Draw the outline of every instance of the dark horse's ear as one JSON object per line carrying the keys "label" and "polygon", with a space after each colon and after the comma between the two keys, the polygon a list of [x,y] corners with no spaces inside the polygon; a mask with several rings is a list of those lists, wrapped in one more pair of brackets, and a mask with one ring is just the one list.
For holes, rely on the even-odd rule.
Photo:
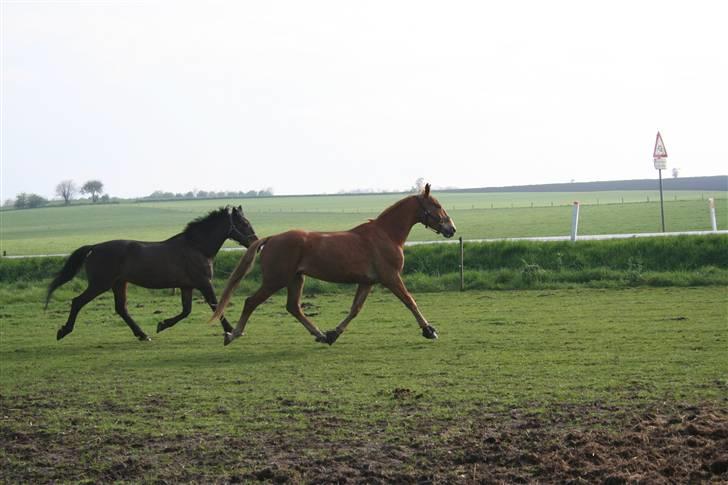
{"label": "dark horse's ear", "polygon": [[240,213],[241,215],[245,214],[243,212],[242,206],[240,204],[237,208],[237,209]]}
{"label": "dark horse's ear", "polygon": [[429,197],[431,185],[428,182],[425,186],[424,195],[425,197]]}

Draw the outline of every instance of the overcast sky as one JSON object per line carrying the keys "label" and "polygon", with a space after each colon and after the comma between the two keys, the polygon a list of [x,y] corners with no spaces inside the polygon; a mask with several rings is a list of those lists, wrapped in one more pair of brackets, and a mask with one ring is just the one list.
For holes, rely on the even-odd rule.
{"label": "overcast sky", "polygon": [[346,188],[407,189],[421,176],[436,186],[470,187],[657,177],[651,157],[657,130],[661,130],[668,153],[668,172],[678,166],[681,176],[728,174],[725,140],[728,133],[728,2],[720,1],[413,1],[116,2],[112,1],[2,2],[2,200],[30,191],[51,198],[58,181],[100,179],[111,196],[143,196],[155,191],[274,189],[275,194],[334,193]]}

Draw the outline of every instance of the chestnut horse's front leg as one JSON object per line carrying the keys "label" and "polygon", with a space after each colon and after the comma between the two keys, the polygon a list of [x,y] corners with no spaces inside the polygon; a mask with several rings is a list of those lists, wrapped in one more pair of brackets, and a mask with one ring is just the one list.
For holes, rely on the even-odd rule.
{"label": "chestnut horse's front leg", "polygon": [[438,335],[436,329],[429,324],[425,318],[420,312],[416,303],[406,288],[399,274],[396,274],[394,278],[390,281],[383,281],[382,284],[395,294],[413,314],[422,330],[422,334],[425,338],[432,339],[437,339]]}

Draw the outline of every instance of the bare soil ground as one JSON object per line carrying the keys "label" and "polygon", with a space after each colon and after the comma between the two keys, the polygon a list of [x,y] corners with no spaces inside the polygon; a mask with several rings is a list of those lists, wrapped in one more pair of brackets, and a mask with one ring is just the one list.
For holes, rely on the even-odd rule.
{"label": "bare soil ground", "polygon": [[[118,481],[172,483],[184,482],[351,483],[647,483],[728,482],[728,408],[722,404],[682,405],[664,403],[647,406],[565,406],[535,414],[522,408],[503,413],[475,413],[461,419],[445,421],[420,416],[409,420],[404,431],[391,432],[384,421],[353,431],[345,421],[324,413],[313,416],[309,430],[250,433],[244,436],[217,434],[181,434],[163,437],[151,430],[148,435],[118,433],[70,423],[63,433],[52,433],[37,425],[23,425],[35,411],[27,405],[0,397],[0,481],[7,483],[34,482],[103,482]],[[404,389],[393,399],[412,399]]]}

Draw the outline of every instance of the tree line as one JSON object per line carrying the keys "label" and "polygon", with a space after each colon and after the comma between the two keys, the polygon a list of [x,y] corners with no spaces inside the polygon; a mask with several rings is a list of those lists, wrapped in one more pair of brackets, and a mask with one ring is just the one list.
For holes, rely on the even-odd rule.
{"label": "tree line", "polygon": [[171,192],[158,190],[149,195],[141,198],[145,200],[161,200],[184,199],[226,198],[240,198],[263,197],[269,197],[274,195],[272,187],[259,190],[239,191],[215,191],[195,190],[184,193],[179,192],[175,193]]}
{"label": "tree line", "polygon": [[[266,197],[273,196],[273,189],[269,187],[260,190],[238,191],[215,191],[195,190],[184,193],[176,193],[158,190],[147,196],[141,198],[140,200],[165,200],[188,199],[225,198],[237,198]],[[89,180],[79,187],[71,180],[63,180],[55,187],[55,195],[62,200],[64,205],[69,205],[79,194],[88,196],[92,203],[105,203],[111,200],[108,194],[104,194],[103,182],[96,180]],[[49,200],[37,194],[24,192],[17,195],[15,199],[7,199],[4,204],[5,207],[13,207],[17,209],[25,209],[42,207],[48,204]]]}
{"label": "tree line", "polygon": [[[106,202],[110,199],[108,195],[103,195],[103,183],[98,180],[90,180],[84,183],[80,188],[71,180],[63,180],[55,187],[55,194],[62,199],[65,205],[69,205],[71,201],[75,198],[77,194],[88,195],[92,203],[102,202]],[[48,204],[49,200],[37,194],[24,192],[17,195],[15,199],[7,199],[4,204],[7,207],[13,206],[17,209],[22,209],[42,207]]]}

